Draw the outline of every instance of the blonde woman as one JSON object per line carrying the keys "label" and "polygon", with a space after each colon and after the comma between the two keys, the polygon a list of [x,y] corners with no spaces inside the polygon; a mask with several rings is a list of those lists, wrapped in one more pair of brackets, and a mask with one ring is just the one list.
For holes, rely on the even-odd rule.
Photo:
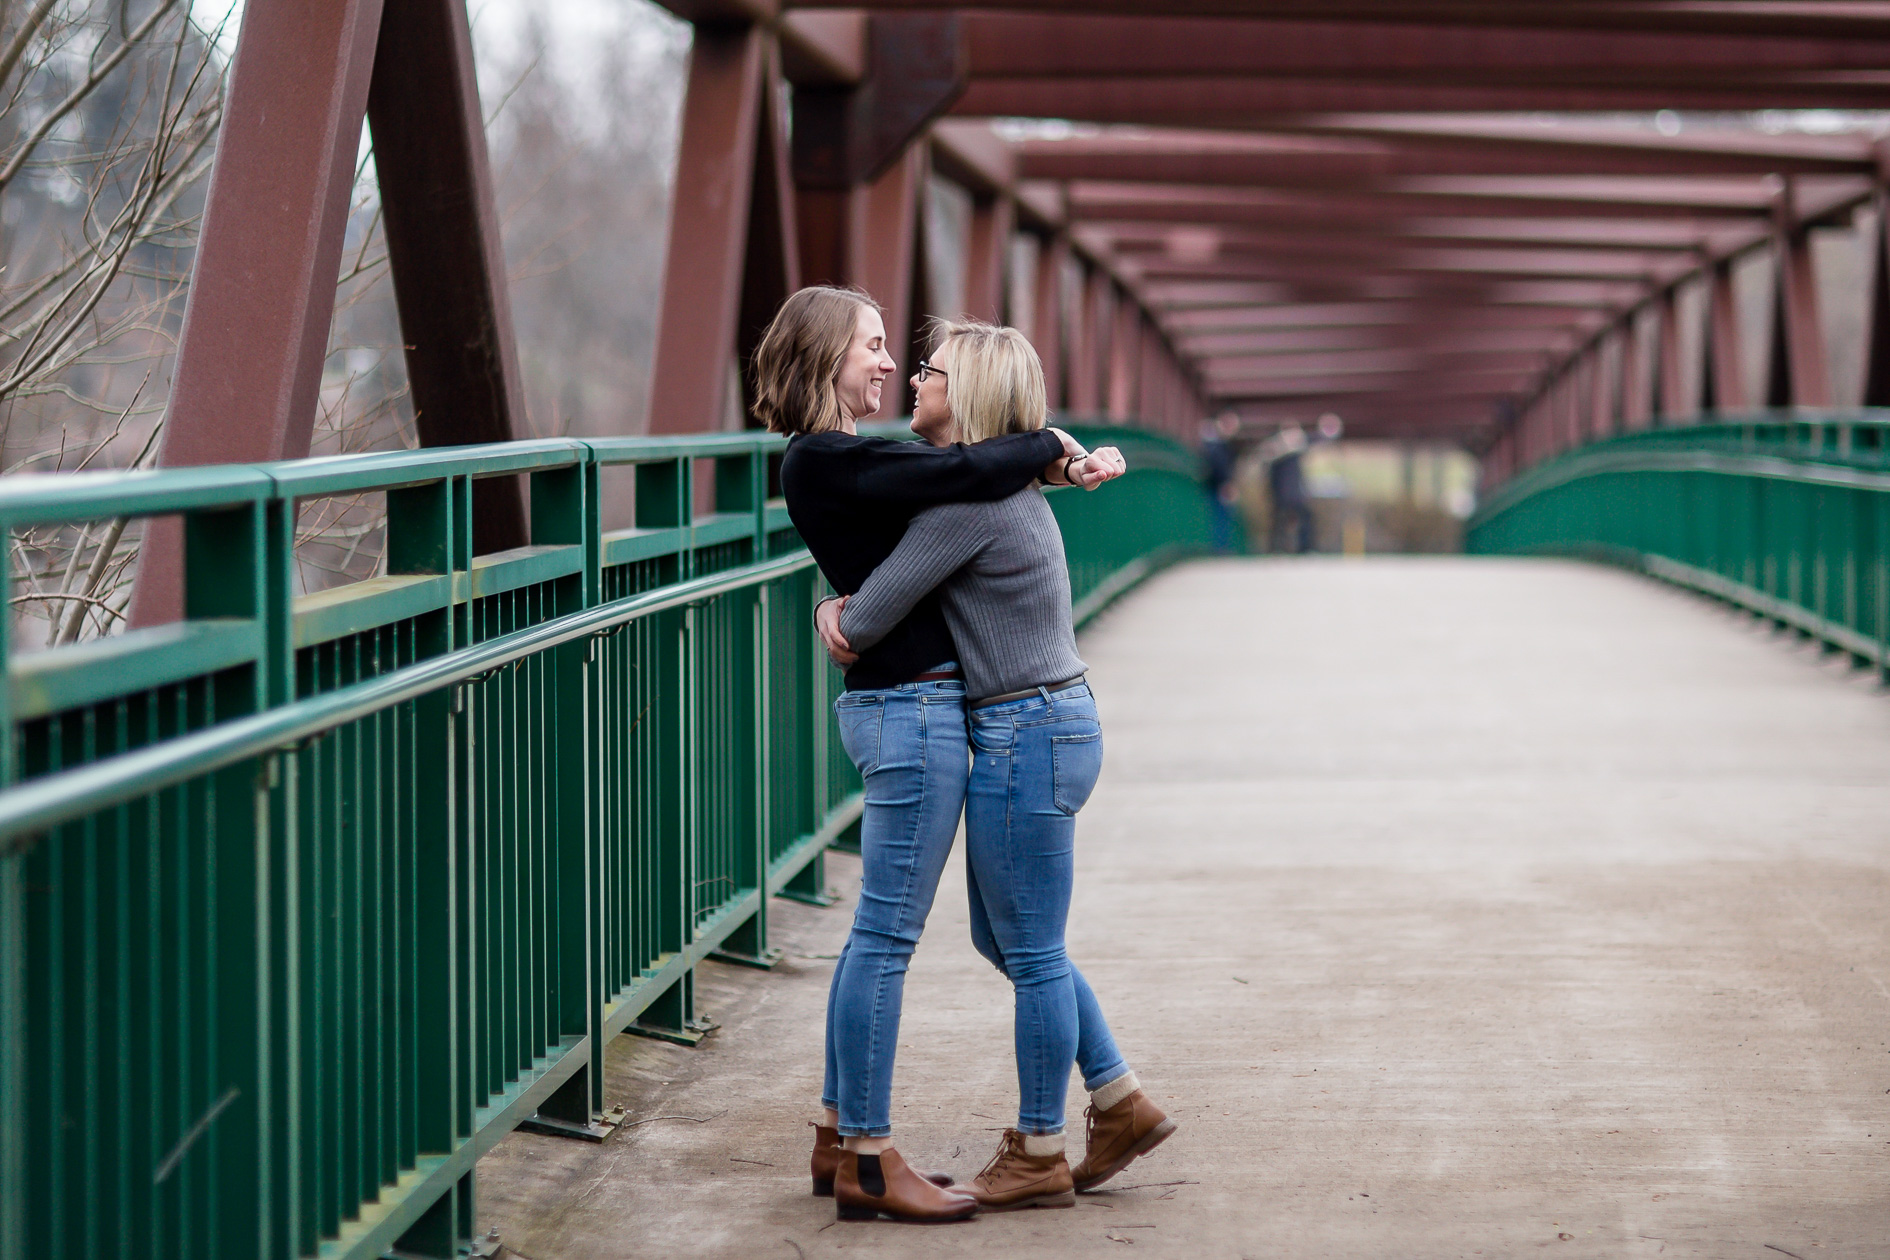
{"label": "blonde woman", "polygon": [[[917,514],[898,547],[853,596],[840,602],[837,630],[822,627],[831,650],[868,651],[935,589],[955,642],[970,701],[971,772],[966,804],[967,867],[974,944],[1013,984],[1020,1116],[970,1190],[986,1210],[1073,1206],[1075,1190],[1097,1187],[1172,1134],[1176,1125],[1145,1095],[1112,1037],[1095,994],[1067,956],[1064,938],[1073,882],[1075,818],[1091,793],[1102,766],[1101,726],[1073,635],[1070,587],[1060,531],[1042,494],[1032,486],[1000,501],[941,505]],[[1043,428],[1046,409],[1042,367],[1029,342],[1014,329],[965,322],[939,325],[937,348],[916,372],[913,430],[936,448],[958,440],[976,445]],[[1065,1152],[1064,1103],[1073,1061],[1091,1094],[1084,1156],[1072,1171]],[[1114,448],[1101,448],[1089,458],[1120,474],[1123,461]]]}
{"label": "blonde woman", "polygon": [[[904,978],[957,830],[967,779],[964,684],[950,632],[934,600],[894,619],[875,646],[852,662],[836,709],[845,748],[865,779],[865,805],[861,823],[862,885],[852,930],[835,966],[828,1007],[825,1081],[811,1164],[814,1193],[834,1195],[842,1219],[959,1220],[977,1212],[977,1200],[949,1189],[951,1178],[910,1169],[891,1145],[891,1087]],[[1057,431],[1020,434],[976,447],[933,447],[857,434],[856,422],[879,410],[884,380],[894,371],[878,306],[858,290],[813,286],[790,296],[765,333],[755,357],[756,412],[770,430],[791,435],[780,476],[791,519],[834,590],[851,593],[894,551],[914,514],[936,503],[1005,499],[1040,477],[1083,480],[1082,447]]]}

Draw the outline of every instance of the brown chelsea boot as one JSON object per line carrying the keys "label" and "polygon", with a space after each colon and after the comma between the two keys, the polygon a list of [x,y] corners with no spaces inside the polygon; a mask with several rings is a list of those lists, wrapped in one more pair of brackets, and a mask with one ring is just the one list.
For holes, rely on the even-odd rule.
{"label": "brown chelsea boot", "polygon": [[[843,1144],[836,1128],[808,1122],[816,1131],[811,1160],[812,1194],[817,1197],[832,1197],[834,1193],[834,1181]],[[954,1184],[954,1178],[950,1173],[917,1170],[920,1176],[940,1187],[948,1187]]]}
{"label": "brown chelsea boot", "polygon": [[841,1149],[834,1182],[837,1220],[866,1221],[882,1218],[915,1223],[941,1223],[966,1220],[979,1211],[978,1201],[966,1194],[937,1186],[909,1168],[895,1149],[889,1147],[874,1155]]}

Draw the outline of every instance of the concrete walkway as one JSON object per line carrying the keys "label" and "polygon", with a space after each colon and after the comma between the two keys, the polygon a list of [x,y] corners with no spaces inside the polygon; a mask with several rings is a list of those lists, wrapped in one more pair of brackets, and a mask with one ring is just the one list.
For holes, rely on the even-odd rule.
{"label": "concrete walkway", "polygon": [[[850,915],[851,859],[829,867],[850,902],[824,911],[776,903],[788,961],[772,974],[708,968],[702,1003],[724,1028],[693,1052],[624,1037],[614,1047],[610,1095],[650,1121],[599,1147],[515,1134],[480,1164],[480,1219],[529,1260],[629,1257],[1399,1257],[1883,1257],[1890,1249],[1890,699],[1841,663],[1695,598],[1613,571],[1554,562],[1390,560],[1205,562],[1166,574],[1110,613],[1083,641],[1104,712],[1109,762],[1083,821],[1071,944],[1143,1079],[1184,1126],[1166,1148],[1072,1210],[1017,1213],[943,1228],[841,1224],[805,1184],[827,978]],[[908,984],[894,1116],[900,1146],[914,1161],[975,1175],[1015,1108],[1008,988],[968,947],[962,875],[954,862]]]}

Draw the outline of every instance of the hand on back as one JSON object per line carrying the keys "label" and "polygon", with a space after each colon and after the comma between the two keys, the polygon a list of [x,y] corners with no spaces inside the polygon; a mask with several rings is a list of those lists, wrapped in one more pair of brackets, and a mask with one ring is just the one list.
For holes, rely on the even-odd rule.
{"label": "hand on back", "polygon": [[821,602],[816,611],[816,624],[818,632],[832,662],[843,669],[849,667],[860,659],[840,630],[840,619],[848,597],[841,596]]}

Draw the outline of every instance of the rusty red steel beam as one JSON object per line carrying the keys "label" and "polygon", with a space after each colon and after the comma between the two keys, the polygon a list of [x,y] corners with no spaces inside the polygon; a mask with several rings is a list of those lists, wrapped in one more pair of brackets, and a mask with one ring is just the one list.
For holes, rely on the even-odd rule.
{"label": "rusty red steel beam", "polygon": [[1345,114],[1307,116],[1279,126],[1288,133],[1322,137],[1367,139],[1397,145],[1402,152],[1477,152],[1524,155],[1551,154],[1606,160],[1646,157],[1662,161],[1667,172],[1738,171],[1772,173],[1810,173],[1821,170],[1875,173],[1868,164],[1875,145],[1869,138],[1846,134],[1766,133],[1745,127],[1690,123],[1671,135],[1646,122],[1605,122],[1585,118],[1506,114]]}
{"label": "rusty red steel beam", "polygon": [[1066,384],[1067,407],[1071,413],[1081,416],[1100,415],[1105,398],[1103,374],[1106,369],[1108,326],[1114,299],[1114,283],[1107,274],[1094,268],[1088,268],[1078,295],[1079,305],[1072,322],[1073,340],[1069,356],[1069,378]]}
{"label": "rusty red steel beam", "polygon": [[1439,271],[1489,275],[1561,276],[1591,278],[1650,277],[1691,270],[1692,255],[1632,250],[1563,250],[1524,246],[1487,246],[1471,248],[1425,247],[1406,242],[1309,236],[1298,250],[1269,241],[1262,244],[1229,238],[1210,257],[1186,257],[1164,243],[1127,240],[1111,232],[1108,249],[1130,269],[1144,275],[1209,273],[1242,274],[1237,268],[1250,265],[1265,266],[1272,260],[1290,261],[1295,267],[1313,263],[1397,271]]}
{"label": "rusty red steel beam", "polygon": [[1369,225],[1352,222],[1326,227],[1315,224],[1292,231],[1242,225],[1196,225],[1118,221],[1084,223],[1084,230],[1096,238],[1107,238],[1117,250],[1159,249],[1177,256],[1215,256],[1222,252],[1296,251],[1306,245],[1318,250],[1378,254],[1420,246],[1498,250],[1531,248],[1573,251],[1661,253],[1666,255],[1725,254],[1760,244],[1766,233],[1756,222],[1748,226],[1651,220],[1593,224],[1583,220],[1392,220]]}
{"label": "rusty red steel beam", "polygon": [[1125,135],[1115,131],[1063,140],[1026,140],[1017,147],[1020,178],[1061,180],[1311,188],[1371,187],[1406,178],[1431,175],[1505,175],[1698,176],[1803,173],[1874,174],[1876,158],[1864,142],[1846,144],[1841,157],[1824,150],[1794,154],[1771,145],[1759,152],[1562,143],[1499,143],[1484,139],[1457,140],[1443,137],[1389,138],[1277,132],[1207,132],[1176,128],[1154,128]]}
{"label": "rusty red steel beam", "polygon": [[[1174,17],[1292,19],[1377,23],[1393,21],[1538,28],[1546,30],[1641,30],[1869,39],[1890,36],[1890,12],[1878,3],[1831,4],[1821,0],[1699,0],[1678,4],[1655,0],[1164,0],[1163,13]],[[1146,15],[1149,0],[877,0],[859,7],[888,13],[948,9],[971,12],[992,10],[1065,15],[1117,14]],[[783,9],[824,8],[828,0],[782,0]]]}
{"label": "rusty red steel beam", "polygon": [[[720,428],[739,400],[729,398],[751,255],[750,238],[755,231],[781,230],[781,225],[752,223],[758,174],[765,180],[773,169],[773,37],[760,26],[698,27],[691,51],[672,204],[665,277],[653,361],[648,430],[657,434]],[[778,210],[791,215],[788,202]]]}
{"label": "rusty red steel beam", "polygon": [[1878,407],[1890,406],[1890,213],[1886,194],[1881,191],[1875,201],[1878,228],[1863,242],[1872,256],[1868,286],[1866,354],[1866,368],[1862,402],[1864,406]]}
{"label": "rusty red steel beam", "polygon": [[1881,70],[1890,56],[1890,40],[1790,38],[1731,34],[1628,31],[1564,31],[1548,38],[1541,30],[1441,24],[1190,18],[1144,11],[1140,16],[976,13],[964,18],[971,79],[1271,77],[1447,84],[1481,83],[1593,87],[1792,83],[1845,72]]}
{"label": "rusty red steel beam", "polygon": [[1067,384],[1066,359],[1069,349],[1065,337],[1064,288],[1063,277],[1070,255],[1069,240],[1063,233],[1057,233],[1043,240],[1038,251],[1033,285],[1031,341],[1039,353],[1045,375],[1047,403],[1052,410],[1062,410],[1066,405]]}
{"label": "rusty red steel beam", "polygon": [[1143,318],[1139,305],[1132,300],[1119,299],[1115,308],[1110,338],[1109,358],[1106,376],[1106,410],[1110,420],[1121,423],[1132,419],[1137,392],[1137,373],[1142,352]]}
{"label": "rusty red steel beam", "polygon": [[307,454],[329,333],[362,119],[365,113],[382,7],[380,0],[351,0],[326,6],[259,6],[242,21],[201,233],[159,462],[166,466],[295,458]]}
{"label": "rusty red steel beam", "polygon": [[1827,407],[1832,404],[1829,358],[1818,299],[1816,270],[1812,259],[1810,236],[1793,220],[1787,196],[1780,198],[1776,253],[1775,288],[1778,297],[1775,327],[1783,331],[1782,353],[1775,351],[1789,371],[1789,384],[1781,392],[1778,401],[1795,406]]}
{"label": "rusty red steel beam", "polygon": [[1468,372],[1438,373],[1414,372],[1247,379],[1231,377],[1206,382],[1209,395],[1222,399],[1304,399],[1313,397],[1333,399],[1345,396],[1403,396],[1414,400],[1429,396],[1520,396],[1539,375],[1533,371],[1503,371],[1484,373]]}
{"label": "rusty red steel beam", "polygon": [[[1593,215],[1614,219],[1721,219],[1750,222],[1770,218],[1771,200],[1764,182],[1755,180],[1729,187],[1723,183],[1686,187],[1666,184],[1658,188],[1554,188],[1451,190],[1405,183],[1398,188],[1350,191],[1244,188],[1075,182],[1068,186],[1068,212],[1073,220],[1229,224],[1377,223],[1390,219],[1434,218],[1451,216],[1565,219]],[[1854,196],[1860,200],[1868,194],[1868,183],[1856,180]]]}
{"label": "rusty red steel beam", "polygon": [[996,322],[1002,319],[1004,299],[1004,278],[1015,220],[1015,203],[1008,195],[974,196],[967,238],[965,292],[965,311],[977,318]]}
{"label": "rusty red steel beam", "polygon": [[1433,347],[1469,351],[1522,350],[1544,352],[1574,348],[1575,332],[1564,328],[1512,328],[1495,326],[1479,329],[1409,323],[1398,325],[1343,328],[1296,328],[1280,331],[1183,334],[1174,343],[1193,358],[1282,355],[1310,352]]}
{"label": "rusty red steel beam", "polygon": [[1381,351],[1250,357],[1209,357],[1197,364],[1204,379],[1216,388],[1233,379],[1246,383],[1360,376],[1409,375],[1431,375],[1441,379],[1504,373],[1523,380],[1543,373],[1553,366],[1542,352],[1509,352],[1444,354],[1413,349]]}
{"label": "rusty red steel beam", "polygon": [[1298,263],[1277,257],[1210,264],[1150,263],[1140,274],[1150,281],[1198,276],[1245,277],[1283,280],[1332,293],[1352,292],[1363,295],[1456,297],[1460,300],[1515,305],[1607,305],[1642,301],[1659,278],[1575,275],[1521,270],[1477,270],[1387,263],[1370,268],[1337,269],[1314,262]]}
{"label": "rusty red steel beam", "polygon": [[878,418],[900,415],[908,403],[902,378],[912,370],[909,350],[919,317],[925,313],[915,310],[919,239],[918,224],[927,168],[926,148],[917,144],[865,189],[864,259],[853,280],[883,304],[888,350],[899,367],[894,376],[902,385],[884,390]]}
{"label": "rusty red steel beam", "polygon": [[1467,306],[1399,299],[1394,301],[1275,305],[1175,307],[1164,310],[1159,318],[1172,335],[1186,336],[1193,332],[1290,328],[1303,329],[1411,326],[1471,328],[1575,327],[1589,320],[1598,328],[1601,317],[1592,312],[1566,310],[1552,307],[1503,309],[1475,305]]}
{"label": "rusty red steel beam", "polygon": [[[384,228],[418,436],[423,447],[499,442],[529,431],[513,327],[507,270],[488,157],[469,26],[461,0],[386,0],[367,108],[373,141]],[[478,553],[523,546],[529,540],[519,478],[504,476],[474,483],[473,546]]]}
{"label": "rusty red steel beam", "polygon": [[1288,116],[1345,111],[1386,112],[1533,111],[1576,112],[1601,111],[1812,109],[1876,110],[1890,105],[1890,88],[1871,75],[1828,75],[1821,81],[1699,85],[1610,86],[1541,84],[1522,80],[1501,84],[1390,83],[1377,79],[1262,79],[1236,76],[1147,79],[1123,82],[1105,78],[1057,79],[987,79],[973,81],[951,109],[958,115],[997,117],[1057,117],[1087,122],[1157,125],[1253,126]]}
{"label": "rusty red steel beam", "polygon": [[1743,340],[1740,333],[1738,305],[1734,286],[1732,260],[1722,258],[1710,271],[1708,330],[1705,349],[1709,359],[1706,381],[1713,404],[1720,409],[1730,411],[1745,410],[1750,404],[1745,382]]}
{"label": "rusty red steel beam", "polygon": [[[168,466],[282,459],[307,455],[317,410],[363,119],[372,110],[390,263],[421,440],[431,446],[511,437],[524,412],[464,8],[450,0],[354,0],[325,6],[253,6],[242,19],[158,463]],[[182,616],[182,538],[175,521],[159,520],[145,537],[130,621],[145,626]],[[489,552],[527,540],[517,483],[501,478],[481,485],[474,545]]]}

